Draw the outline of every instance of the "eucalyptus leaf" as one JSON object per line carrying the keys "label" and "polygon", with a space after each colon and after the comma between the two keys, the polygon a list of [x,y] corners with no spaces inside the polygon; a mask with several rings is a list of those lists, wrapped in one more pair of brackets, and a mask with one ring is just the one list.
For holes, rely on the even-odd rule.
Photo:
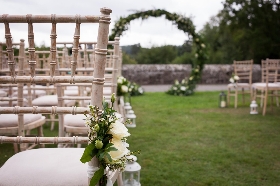
{"label": "eucalyptus leaf", "polygon": [[104,174],[104,168],[102,166],[99,168],[100,169],[96,171],[93,176],[90,182],[90,186],[96,186],[96,185],[102,177]]}
{"label": "eucalyptus leaf", "polygon": [[88,162],[92,159],[93,155],[92,157],[92,152],[95,148],[94,144],[90,143],[85,149],[81,158],[80,159],[81,162],[84,163]]}

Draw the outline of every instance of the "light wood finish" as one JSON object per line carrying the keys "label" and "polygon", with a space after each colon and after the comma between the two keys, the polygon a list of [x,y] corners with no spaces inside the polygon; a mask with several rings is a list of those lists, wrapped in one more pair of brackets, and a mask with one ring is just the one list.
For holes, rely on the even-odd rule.
{"label": "light wood finish", "polygon": [[278,60],[272,60],[268,59],[264,62],[265,64],[265,70],[262,71],[266,74],[265,75],[264,77],[265,83],[261,82],[262,83],[255,83],[253,87],[254,99],[255,100],[260,97],[260,101],[262,106],[262,114],[264,115],[266,114],[268,97],[271,97],[271,107],[272,109],[273,102],[273,98],[276,97],[277,99],[277,106],[279,106],[278,103],[278,98],[280,94],[277,93],[280,91],[280,83],[279,85],[280,79],[279,71],[280,69],[280,59]]}
{"label": "light wood finish", "polygon": [[237,108],[238,102],[238,95],[241,94],[242,94],[243,104],[245,103],[245,95],[248,94],[249,94],[251,99],[252,94],[251,86],[252,84],[252,76],[253,60],[245,60],[243,61],[234,61],[233,65],[234,69],[234,74],[238,76],[239,78],[238,82],[236,83],[234,83],[228,84],[228,88],[227,101],[229,106],[230,104],[230,97],[234,97],[234,107]]}
{"label": "light wood finish", "polygon": [[[37,135],[39,136],[43,136],[43,130],[42,126],[45,122],[45,117],[41,117],[41,118],[31,122],[25,124],[23,114],[19,113],[18,116],[14,115],[11,115],[11,117],[17,117],[18,121],[18,126],[15,127],[8,125],[5,127],[1,127],[0,130],[0,134],[5,135],[17,135],[24,136],[29,133],[29,131],[33,129],[37,129],[38,133]],[[17,98],[11,98],[13,97],[1,99],[4,101],[6,100],[9,101],[9,106],[12,106],[12,101],[17,101],[17,105],[16,108],[19,107],[23,107],[23,83],[18,83],[17,86],[18,93]],[[23,74],[24,53],[24,40],[21,40],[19,52],[19,66],[17,74],[17,76],[22,76]],[[22,150],[29,149],[34,147],[34,145],[29,146],[29,147],[25,145],[20,145],[20,150]],[[14,144],[14,148],[15,152],[18,152],[18,148],[16,144]],[[13,58],[14,57],[10,56],[10,60],[13,59]],[[15,68],[10,68],[11,72]],[[11,87],[15,85],[7,85],[11,88]],[[14,53],[10,54],[10,55],[14,55],[12,54]],[[13,73],[10,74],[13,75]]]}
{"label": "light wood finish", "polygon": [[20,144],[24,143],[43,144],[61,144],[59,143],[68,144],[87,144],[88,142],[88,137],[81,137],[77,136],[69,137],[31,137],[24,137],[20,136],[14,137],[0,136],[0,144],[3,143],[15,143]]}
{"label": "light wood finish", "polygon": [[[4,14],[0,19],[0,23],[4,23],[6,28],[6,40],[8,44],[8,50],[10,49],[11,37],[9,29],[9,23],[28,23],[29,49],[28,49],[30,58],[29,62],[30,70],[30,76],[15,76],[15,70],[12,53],[9,51],[9,57],[8,61],[10,69],[11,75],[10,77],[5,76],[0,78],[0,83],[44,83],[71,83],[69,84],[78,83],[92,83],[91,88],[92,92],[91,97],[91,104],[100,107],[102,107],[105,66],[107,51],[108,38],[111,10],[107,8],[101,8],[101,16],[59,16],[53,15],[49,16],[41,15],[28,15],[24,16],[18,15],[13,16]],[[76,26],[72,53],[71,70],[71,77],[63,76],[54,76],[54,68],[51,68],[51,76],[47,77],[39,76],[35,76],[35,65],[36,67],[34,40],[33,23],[76,23]],[[80,77],[75,76],[77,61],[80,26],[81,23],[99,23],[97,42],[95,52],[95,57],[93,77]],[[25,113],[71,113],[75,114],[84,112],[87,108],[72,107],[74,108],[64,107],[24,107],[4,107],[0,108],[0,113],[13,113],[19,115]],[[88,164],[88,182],[89,182],[99,164],[95,156]],[[54,38],[55,34],[54,27],[53,25],[51,34],[52,42],[52,54],[54,54],[54,43],[56,42]],[[118,184],[122,186],[121,174],[116,173],[111,175],[111,179],[118,177]],[[54,66],[56,65],[53,57],[51,62]],[[45,168],[40,166],[39,164],[37,168]]]}

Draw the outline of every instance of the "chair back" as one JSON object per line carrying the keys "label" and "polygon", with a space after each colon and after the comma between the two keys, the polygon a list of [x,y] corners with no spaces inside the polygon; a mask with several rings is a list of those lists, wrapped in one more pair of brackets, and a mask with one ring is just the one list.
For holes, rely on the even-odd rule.
{"label": "chair back", "polygon": [[[74,15],[33,15],[29,14],[25,15],[11,15],[5,14],[0,17],[0,23],[4,23],[5,29],[5,34],[7,49],[6,49],[8,57],[7,63],[10,71],[10,76],[0,76],[0,83],[12,83],[18,85],[18,105],[14,107],[0,107],[0,114],[18,114],[19,120],[23,118],[23,114],[29,114],[27,113],[36,114],[38,113],[43,114],[81,114],[88,110],[84,107],[75,107],[71,108],[67,107],[39,107],[35,106],[31,107],[22,107],[22,88],[24,83],[36,84],[47,83],[53,84],[62,83],[68,83],[72,84],[77,83],[91,83],[91,104],[102,108],[104,78],[107,50],[109,27],[111,18],[110,17],[111,10],[107,8],[100,8],[101,15],[94,16],[90,15],[85,16]],[[94,23],[99,24],[98,30],[97,43],[95,51],[95,60],[93,76],[89,77],[80,76],[76,76],[77,60],[79,47],[80,29],[82,23]],[[56,30],[56,25],[62,23],[75,23],[76,25],[74,32],[74,37],[72,53],[71,68],[71,74],[68,76],[55,76],[55,70],[57,65],[56,56],[57,58],[56,49],[56,39],[57,35]],[[33,31],[33,24],[37,24],[46,23],[50,23],[52,26],[50,35],[51,39],[50,55],[49,70],[50,74],[45,76],[39,76],[35,73],[37,64],[35,52],[35,44],[34,39],[35,35]],[[29,55],[29,60],[28,62],[30,71],[30,75],[24,75],[21,70],[24,68],[20,68],[17,74],[15,68],[16,65],[12,48],[12,36],[10,28],[10,23],[24,23],[28,24],[28,41],[29,45],[28,49]],[[90,181],[95,169],[98,165],[98,160],[94,157],[89,163],[88,177]],[[19,131],[23,131],[23,126],[19,126]]]}
{"label": "chair back", "polygon": [[243,83],[247,83],[252,84],[252,74],[253,64],[253,60],[245,60],[243,61],[234,61],[234,74],[238,76],[239,76],[239,81],[237,82]]}

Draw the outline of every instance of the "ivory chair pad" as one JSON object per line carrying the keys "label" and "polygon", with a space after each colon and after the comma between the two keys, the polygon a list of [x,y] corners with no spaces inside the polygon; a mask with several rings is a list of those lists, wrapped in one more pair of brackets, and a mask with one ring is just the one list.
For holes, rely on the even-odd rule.
{"label": "ivory chair pad", "polygon": [[[39,106],[57,106],[58,104],[58,100],[57,95],[44,95],[46,96],[42,96],[37,98],[32,101],[32,105]],[[75,101],[73,100],[65,100],[64,103],[68,106],[73,106],[75,103]]]}
{"label": "ivory chair pad", "polygon": [[[18,117],[17,115],[9,114],[1,114],[0,117],[0,128],[13,127],[17,127],[18,125]],[[24,123],[25,125],[38,120],[42,118],[42,115],[40,114],[24,114]]]}
{"label": "ivory chair pad", "polygon": [[[78,96],[79,94],[79,93],[78,89],[68,89],[64,90],[64,95],[67,96]],[[87,93],[85,90],[84,92],[85,96]]]}
{"label": "ivory chair pad", "polygon": [[87,169],[87,164],[80,163],[80,159],[83,153],[84,149],[82,148],[42,148],[40,149],[34,149],[21,152],[14,155],[6,161],[6,162],[0,169],[0,186],[88,186]]}
{"label": "ivory chair pad", "polygon": [[[260,87],[265,88],[266,87],[266,83],[255,83],[251,85],[254,87]],[[278,83],[268,83],[268,87],[272,87],[270,88],[276,87],[274,88],[280,87],[280,84]]]}
{"label": "ivory chair pad", "polygon": [[112,88],[110,87],[104,87],[103,90],[103,94],[106,95],[111,95],[112,93]]}
{"label": "ivory chair pad", "polygon": [[[7,101],[0,101],[0,106],[3,107],[9,107],[9,102]],[[28,104],[27,98],[26,100],[24,97],[23,102],[23,106],[27,106]],[[16,101],[12,101],[12,106],[14,106],[18,105],[18,102]]]}
{"label": "ivory chair pad", "polygon": [[0,97],[2,97],[7,96],[7,92],[3,90],[0,90]]}
{"label": "ivory chair pad", "polygon": [[78,127],[86,127],[85,122],[86,117],[82,114],[73,115],[71,114],[67,114],[65,115],[64,116],[64,124],[65,126]]}
{"label": "ivory chair pad", "polygon": [[[35,95],[38,96],[42,96],[46,95],[46,91],[44,90],[35,90]],[[23,95],[26,96],[28,95],[28,90],[23,90]],[[15,91],[12,95],[12,96],[17,97],[18,93],[16,92]],[[34,90],[31,90],[31,94],[33,94]]]}
{"label": "ivory chair pad", "polygon": [[240,88],[245,87],[250,87],[250,84],[248,83],[239,83],[233,84],[235,83],[232,83],[228,84],[229,89],[231,87],[235,87],[236,85]]}

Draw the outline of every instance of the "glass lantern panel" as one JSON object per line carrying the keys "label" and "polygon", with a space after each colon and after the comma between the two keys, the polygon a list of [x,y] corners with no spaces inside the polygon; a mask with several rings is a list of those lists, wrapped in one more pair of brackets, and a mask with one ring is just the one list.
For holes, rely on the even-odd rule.
{"label": "glass lantern panel", "polygon": [[139,183],[140,175],[140,171],[133,172],[129,172],[125,171],[124,173],[123,171],[123,180],[124,186],[140,186],[140,181]]}

